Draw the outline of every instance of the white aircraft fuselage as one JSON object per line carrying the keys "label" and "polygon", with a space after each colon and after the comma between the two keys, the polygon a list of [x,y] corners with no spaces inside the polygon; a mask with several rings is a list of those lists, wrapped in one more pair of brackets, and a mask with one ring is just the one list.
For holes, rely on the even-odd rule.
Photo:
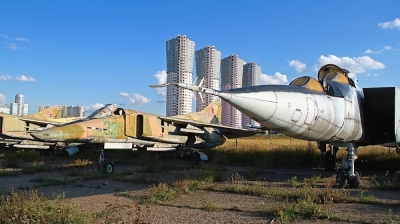
{"label": "white aircraft fuselage", "polygon": [[335,92],[334,96],[327,95],[326,93],[315,92],[300,86],[272,85],[253,86],[249,87],[222,91],[204,91],[220,97],[246,115],[260,123],[264,127],[277,131],[285,135],[305,140],[322,141],[338,141],[342,142],[357,141],[362,141],[364,130],[362,119],[363,119],[362,113],[364,100],[361,90],[353,87],[347,84],[327,81],[330,86],[334,88]]}

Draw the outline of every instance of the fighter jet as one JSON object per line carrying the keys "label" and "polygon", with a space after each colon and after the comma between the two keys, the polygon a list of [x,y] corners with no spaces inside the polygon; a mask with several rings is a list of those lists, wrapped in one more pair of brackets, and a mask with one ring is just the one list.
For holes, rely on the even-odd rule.
{"label": "fighter jet", "polygon": [[396,144],[397,151],[399,154],[400,132],[400,101],[396,95],[400,92],[398,88],[391,87],[385,88],[368,88],[360,89],[356,83],[348,76],[349,71],[332,64],[322,66],[318,73],[318,79],[306,76],[300,77],[294,80],[288,85],[263,85],[219,91],[189,84],[179,83],[169,83],[161,85],[151,85],[150,87],[156,88],[173,85],[201,93],[218,96],[243,113],[261,124],[264,128],[274,130],[291,137],[318,142],[318,148],[325,153],[327,144],[331,147],[326,153],[327,168],[334,167],[334,156],[339,147],[347,147],[348,155],[346,159],[342,161],[342,165],[338,172],[337,179],[340,186],[347,184],[352,188],[357,188],[360,182],[358,173],[355,169],[354,162],[357,158],[356,150],[358,146],[392,143]]}
{"label": "fighter jet", "polygon": [[44,110],[32,115],[27,115],[19,116],[0,113],[0,146],[5,147],[25,148],[44,149],[50,149],[51,144],[36,141],[30,134],[31,133],[38,130],[42,130],[49,127],[66,123],[80,118],[61,118],[61,113],[62,107],[58,106],[53,107],[49,107]]}
{"label": "fighter jet", "polygon": [[128,149],[135,149],[153,151],[169,151],[176,150],[181,154],[188,152],[193,152],[197,159],[207,160],[206,154],[193,150],[195,149],[215,147],[224,144],[227,138],[234,138],[250,136],[257,134],[258,132],[224,126],[219,124],[221,112],[221,101],[218,99],[199,112],[169,117],[155,115],[129,109],[119,108],[114,104],[108,104],[89,115],[86,119],[55,127],[36,132],[31,134],[34,138],[41,141],[66,143],[67,147],[69,143],[89,143],[100,148],[101,152],[99,160],[99,164],[109,172],[114,172],[114,163],[104,160],[103,149],[123,148]]}

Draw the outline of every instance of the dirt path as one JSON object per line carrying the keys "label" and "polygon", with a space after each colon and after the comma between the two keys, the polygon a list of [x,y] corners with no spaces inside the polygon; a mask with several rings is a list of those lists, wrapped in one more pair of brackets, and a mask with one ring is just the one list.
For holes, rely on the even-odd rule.
{"label": "dirt path", "polygon": [[[138,220],[150,223],[269,223],[275,217],[267,212],[283,205],[288,201],[282,199],[225,192],[226,184],[236,175],[241,177],[243,182],[258,182],[269,183],[278,188],[290,190],[294,187],[287,182],[291,178],[296,177],[299,184],[312,180],[317,176],[319,177],[315,187],[323,189],[327,186],[332,186],[335,181],[335,172],[325,172],[319,169],[299,168],[261,169],[249,167],[228,167],[216,172],[221,179],[215,183],[215,187],[211,190],[201,190],[164,202],[160,205],[152,205],[140,204],[139,201],[148,197],[150,188],[153,182],[161,182],[170,183],[191,176],[199,175],[210,170],[206,168],[199,169],[193,168],[181,170],[167,170],[157,173],[134,173],[139,167],[126,163],[116,163],[116,175],[102,176],[95,176],[93,166],[77,168],[53,169],[32,174],[22,174],[18,171],[9,172],[3,171],[0,183],[0,191],[7,192],[12,189],[25,190],[31,188],[36,188],[47,195],[65,193],[68,200],[86,213],[98,213],[105,212],[105,215],[94,222],[99,223],[131,223]],[[343,190],[352,195],[373,195],[373,203],[340,202],[327,205],[327,210],[334,216],[342,217],[344,223],[352,222],[373,223],[398,223],[400,219],[400,191],[382,190],[372,187],[371,177],[383,182],[391,177],[379,172],[366,172],[361,176],[361,189],[349,190]],[[329,223],[329,221],[319,220],[300,220],[293,223],[308,223],[312,222]]]}

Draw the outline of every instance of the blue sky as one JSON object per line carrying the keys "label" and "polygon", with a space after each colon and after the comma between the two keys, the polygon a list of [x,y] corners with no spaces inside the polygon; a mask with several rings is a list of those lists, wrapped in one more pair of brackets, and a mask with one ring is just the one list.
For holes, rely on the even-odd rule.
{"label": "blue sky", "polygon": [[113,103],[129,108],[164,115],[165,109],[162,93],[147,86],[165,81],[166,58],[165,42],[179,34],[186,34],[188,38],[194,41],[196,50],[212,44],[221,52],[223,58],[235,53],[246,62],[256,62],[262,67],[262,84],[276,83],[286,84],[297,77],[306,75],[315,77],[320,66],[327,63],[334,63],[349,70],[358,81],[360,87],[400,86],[400,1],[315,1],[239,1],[235,0],[227,1],[204,0],[198,1],[151,1],[77,1],[18,1],[0,0],[0,105],[14,102],[15,94],[23,94],[29,106],[29,113],[36,113],[39,105],[84,105],[88,113],[102,104]]}

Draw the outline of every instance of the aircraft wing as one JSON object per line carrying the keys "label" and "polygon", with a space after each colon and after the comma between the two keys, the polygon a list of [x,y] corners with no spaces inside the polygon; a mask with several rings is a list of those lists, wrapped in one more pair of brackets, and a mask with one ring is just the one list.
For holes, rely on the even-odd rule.
{"label": "aircraft wing", "polygon": [[[181,131],[191,132],[193,132],[188,130],[192,130],[196,133],[201,133],[196,131],[201,131],[201,128],[216,128],[222,134],[227,138],[231,139],[232,138],[237,138],[253,136],[253,135],[261,133],[260,131],[256,131],[237,128],[222,125],[218,124],[214,124],[196,121],[188,119],[185,119],[173,117],[158,116],[158,118],[164,121],[169,123],[173,123],[175,125],[180,125],[188,128],[181,128]],[[193,127],[197,128],[198,129],[193,129]]]}
{"label": "aircraft wing", "polygon": [[51,125],[59,125],[64,123],[62,122],[57,121],[43,120],[39,119],[31,118],[20,117],[19,119],[23,121],[35,124],[41,126],[46,126],[50,124]]}

